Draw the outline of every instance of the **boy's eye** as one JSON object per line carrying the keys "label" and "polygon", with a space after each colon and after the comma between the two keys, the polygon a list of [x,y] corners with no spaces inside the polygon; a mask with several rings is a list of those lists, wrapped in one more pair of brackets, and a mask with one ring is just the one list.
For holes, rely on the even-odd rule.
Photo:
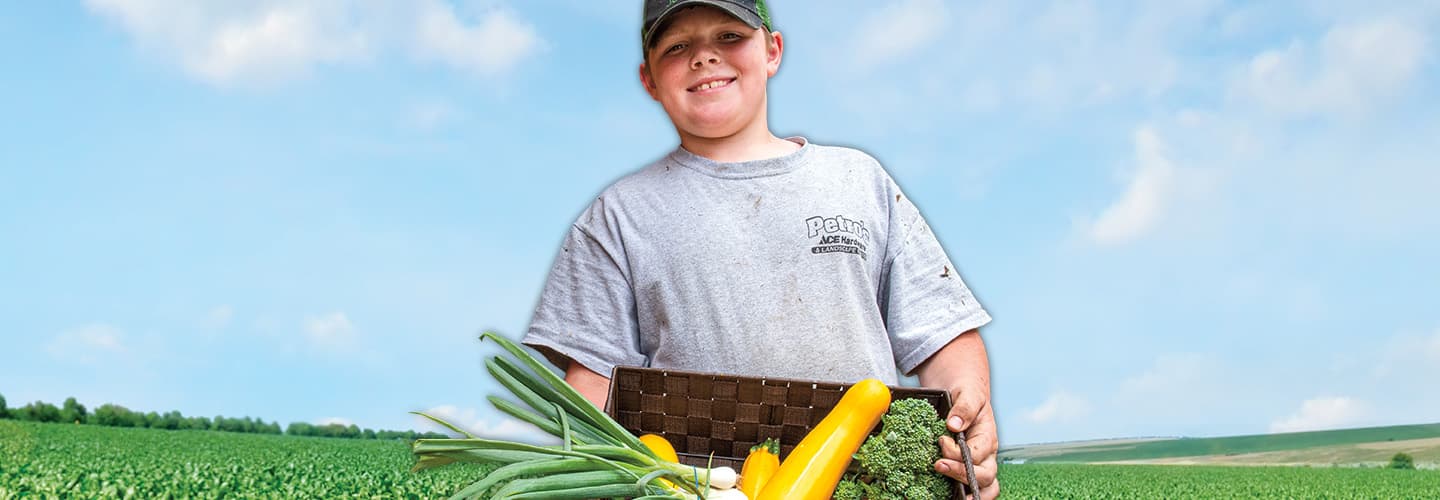
{"label": "boy's eye", "polygon": [[723,40],[736,40],[742,38],[740,34],[731,32],[725,33],[719,37]]}
{"label": "boy's eye", "polygon": [[673,45],[666,49],[665,54],[672,54],[677,53],[685,48],[686,44],[682,43],[678,43]]}

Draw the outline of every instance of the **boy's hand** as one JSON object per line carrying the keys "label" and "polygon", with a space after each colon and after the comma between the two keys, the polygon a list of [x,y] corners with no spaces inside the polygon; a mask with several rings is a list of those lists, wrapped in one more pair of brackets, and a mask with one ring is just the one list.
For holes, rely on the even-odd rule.
{"label": "boy's hand", "polygon": [[969,447],[976,481],[972,483],[966,475],[962,452],[953,436],[941,436],[940,443],[943,457],[935,465],[938,472],[962,482],[976,485],[982,499],[997,498],[1000,484],[996,480],[997,465],[996,456],[998,445],[996,426],[988,396],[981,389],[961,390],[951,392],[954,403],[946,420],[948,430],[953,433],[966,432],[966,443]]}
{"label": "boy's hand", "polygon": [[952,406],[946,418],[947,427],[950,432],[965,432],[976,477],[972,480],[966,476],[962,451],[953,437],[943,437],[939,440],[943,457],[934,464],[936,471],[963,483],[974,484],[983,499],[995,498],[999,492],[999,484],[996,478],[998,441],[996,424],[990,402],[990,394],[988,358],[978,330],[970,330],[958,336],[916,369],[920,382],[923,387],[945,388],[951,394]]}

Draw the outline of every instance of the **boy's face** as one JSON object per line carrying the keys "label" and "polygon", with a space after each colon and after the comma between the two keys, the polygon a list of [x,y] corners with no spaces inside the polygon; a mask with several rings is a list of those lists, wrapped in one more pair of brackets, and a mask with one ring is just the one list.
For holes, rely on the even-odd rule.
{"label": "boy's face", "polygon": [[648,93],[661,104],[680,133],[707,138],[729,137],[764,118],[767,80],[778,71],[783,46],[780,34],[751,28],[741,21],[715,8],[692,7],[675,14],[664,31],[656,36],[654,47],[646,50],[646,62],[640,66],[640,77]]}

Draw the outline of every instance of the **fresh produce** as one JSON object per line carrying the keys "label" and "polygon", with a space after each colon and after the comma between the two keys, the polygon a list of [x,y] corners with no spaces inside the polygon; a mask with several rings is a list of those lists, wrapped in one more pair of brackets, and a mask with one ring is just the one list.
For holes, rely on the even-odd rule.
{"label": "fresh produce", "polygon": [[683,465],[662,458],[563,381],[559,376],[516,344],[489,331],[480,337],[498,342],[516,360],[500,355],[486,360],[486,368],[497,381],[530,408],[494,396],[488,398],[497,409],[561,438],[562,445],[545,446],[478,438],[438,417],[417,413],[466,437],[455,439],[416,439],[411,450],[418,458],[414,467],[417,471],[459,462],[501,464],[496,470],[458,492],[451,498],[597,498],[620,497],[651,498],[707,498],[712,488],[733,488],[737,474],[731,467],[700,468]]}
{"label": "fresh produce", "polygon": [[803,438],[782,463],[774,476],[765,484],[757,498],[761,500],[793,500],[828,499],[834,491],[853,455],[890,405],[890,391],[879,379],[865,379],[851,386],[827,416]]}
{"label": "fresh produce", "polygon": [[658,456],[656,457],[672,462],[678,462],[678,455],[669,441],[661,436],[653,434],[646,434],[639,436],[638,440]]}
{"label": "fresh produce", "polygon": [[951,497],[952,480],[934,471],[934,464],[941,456],[938,441],[946,432],[946,427],[931,404],[921,399],[902,399],[892,403],[888,411],[882,418],[881,431],[866,440],[855,455],[862,471],[857,474],[848,474],[836,488],[834,498],[838,500],[938,500]]}
{"label": "fresh produce", "polygon": [[[639,441],[656,454],[658,458],[672,462],[679,462],[678,456],[670,442],[661,436],[653,434],[645,434],[638,437]],[[662,485],[671,486],[673,487],[673,483],[665,479],[660,479]]]}
{"label": "fresh produce", "polygon": [[779,441],[768,437],[765,441],[750,448],[749,453],[742,466],[740,488],[748,497],[756,498],[764,486],[779,468]]}

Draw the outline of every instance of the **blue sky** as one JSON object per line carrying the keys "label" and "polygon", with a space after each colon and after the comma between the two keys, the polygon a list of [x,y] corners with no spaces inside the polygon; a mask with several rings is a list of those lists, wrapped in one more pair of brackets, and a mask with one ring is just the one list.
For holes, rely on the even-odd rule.
{"label": "blue sky", "polygon": [[[483,401],[497,389],[482,369],[481,329],[521,334],[567,225],[602,188],[678,144],[662,113],[637,84],[639,2],[375,0],[192,2],[177,0],[10,2],[0,20],[0,314],[0,391],[12,407],[34,400],[118,403],[134,409],[317,422],[339,420],[373,428],[425,428],[405,412],[432,408],[486,434],[517,430]],[[991,354],[996,411],[1004,444],[1141,435],[1218,435],[1440,421],[1440,262],[1440,6],[1431,2],[972,2],[831,2],[772,2],[777,27],[787,38],[785,61],[769,88],[773,131],[862,148],[881,160],[922,210],[994,321],[983,331]]]}

